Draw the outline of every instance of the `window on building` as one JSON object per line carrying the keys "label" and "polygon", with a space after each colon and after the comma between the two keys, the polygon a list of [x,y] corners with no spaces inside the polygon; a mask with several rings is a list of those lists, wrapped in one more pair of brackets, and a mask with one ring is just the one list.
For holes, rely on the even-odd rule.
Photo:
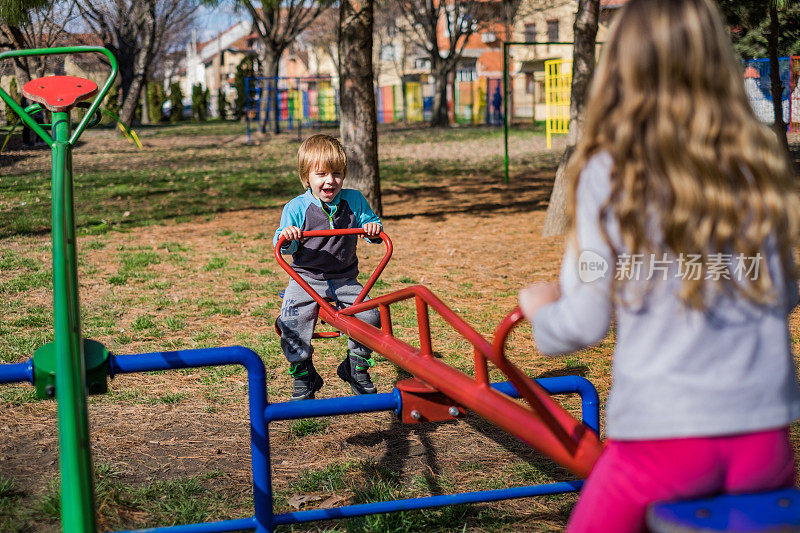
{"label": "window on building", "polygon": [[380,58],[385,61],[389,61],[397,59],[395,44],[391,43],[381,45],[380,54]]}
{"label": "window on building", "polygon": [[542,77],[541,79],[535,79],[535,103],[545,103],[545,81]]}
{"label": "window on building", "polygon": [[429,70],[430,68],[430,60],[425,58],[416,58],[414,61],[414,68],[420,70]]}
{"label": "window on building", "polygon": [[547,35],[548,41],[553,42],[559,41],[559,19],[552,19],[547,21]]}
{"label": "window on building", "polygon": [[526,73],[525,78],[525,94],[533,94],[535,89],[534,78],[533,73]]}
{"label": "window on building", "polygon": [[473,81],[477,80],[477,72],[474,65],[472,66],[459,67],[456,72],[456,81]]}
{"label": "window on building", "polygon": [[529,24],[525,24],[524,35],[524,40],[527,42],[536,42],[536,25],[532,23]]}

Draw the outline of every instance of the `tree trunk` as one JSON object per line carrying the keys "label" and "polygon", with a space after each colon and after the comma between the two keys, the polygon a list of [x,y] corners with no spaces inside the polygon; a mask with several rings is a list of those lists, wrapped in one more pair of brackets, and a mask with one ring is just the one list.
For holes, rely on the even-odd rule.
{"label": "tree trunk", "polygon": [[372,51],[373,19],[373,0],[342,0],[340,7],[340,25],[339,46],[340,68],[340,133],[348,159],[347,183],[361,191],[377,215],[382,215],[382,208],[378,162],[377,118],[373,78]]}
{"label": "tree trunk", "polygon": [[270,50],[266,47],[262,59],[262,76],[266,78],[265,85],[262,89],[259,102],[260,112],[260,129],[265,135],[271,124],[274,134],[280,134],[278,91],[278,82],[281,51]]}
{"label": "tree trunk", "polygon": [[583,132],[585,117],[585,109],[588,97],[588,89],[595,69],[595,51],[599,12],[599,0],[579,0],[574,27],[573,62],[570,109],[570,123],[566,149],[560,160],[543,227],[543,236],[559,235],[566,230],[566,192],[564,180],[564,170],[569,159]]}
{"label": "tree trunk", "polygon": [[[156,117],[150,117],[149,112],[150,112],[148,100],[148,94],[146,81],[143,85],[143,90],[140,91],[141,95],[141,99],[140,103],[142,111],[141,112],[141,123],[144,125],[149,125],[152,121],[156,121]],[[151,118],[153,119],[151,122]]]}
{"label": "tree trunk", "polygon": [[450,126],[447,102],[448,73],[446,69],[440,67],[433,70],[435,85],[433,106],[431,124],[432,127],[445,126]]}
{"label": "tree trunk", "polygon": [[[155,2],[147,4],[143,14],[144,20],[141,38],[141,45],[134,55],[133,68],[128,74],[131,78],[127,93],[123,89],[123,103],[120,112],[120,120],[129,127],[133,122],[148,69],[152,60],[155,43],[156,22]],[[120,70],[121,80],[121,87],[124,87],[125,80]]]}
{"label": "tree trunk", "polygon": [[769,24],[770,30],[767,34],[768,47],[770,67],[771,91],[774,114],[774,128],[780,142],[788,151],[788,141],[786,133],[786,125],[783,119],[783,114],[782,97],[783,87],[780,78],[780,70],[778,56],[778,43],[780,32],[777,9],[776,0],[769,1],[769,13],[770,19]]}
{"label": "tree trunk", "polygon": [[126,49],[121,47],[118,52],[114,54],[118,62],[118,73],[120,98],[123,103],[127,100],[133,80],[135,76],[135,57],[134,52],[129,53],[125,53]]}
{"label": "tree trunk", "polygon": [[143,86],[143,82],[144,74],[143,70],[139,70],[139,65],[142,61],[137,61],[137,70],[134,74],[129,86],[127,94],[124,97],[122,106],[119,117],[122,122],[130,127],[134,122],[136,109],[140,102],[141,91]]}

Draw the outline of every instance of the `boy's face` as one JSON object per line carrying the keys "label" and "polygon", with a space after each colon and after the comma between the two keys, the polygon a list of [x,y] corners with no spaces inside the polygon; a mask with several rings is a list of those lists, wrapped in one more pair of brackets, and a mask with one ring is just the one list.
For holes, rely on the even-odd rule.
{"label": "boy's face", "polygon": [[342,188],[344,177],[341,171],[333,171],[329,168],[325,167],[315,167],[309,172],[308,179],[309,186],[313,195],[320,200],[327,203],[331,202]]}

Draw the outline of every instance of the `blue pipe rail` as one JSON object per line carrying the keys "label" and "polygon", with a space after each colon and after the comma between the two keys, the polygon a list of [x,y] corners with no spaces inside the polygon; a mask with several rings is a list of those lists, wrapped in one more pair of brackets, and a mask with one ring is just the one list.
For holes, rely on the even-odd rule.
{"label": "blue pipe rail", "polygon": [[[245,367],[248,377],[248,393],[251,437],[251,456],[253,479],[253,493],[255,513],[255,530],[259,533],[272,531],[272,512],[271,473],[268,460],[269,450],[267,425],[263,414],[267,405],[266,394],[266,373],[264,365],[259,356],[251,350],[240,346],[222,348],[214,348],[113,356],[109,357],[109,373],[112,377],[116,374],[209,366],[215,366],[239,364]],[[238,521],[234,521],[234,526],[230,529],[190,529],[176,530],[185,532],[226,531],[235,531],[239,529]],[[176,532],[173,527],[162,530]]]}
{"label": "blue pipe rail", "polygon": [[246,530],[252,530],[256,529],[258,525],[255,516],[249,518],[212,522],[183,525],[150,528],[122,531],[116,533],[222,533]]}
{"label": "blue pipe rail", "polygon": [[27,381],[31,384],[33,384],[33,359],[31,358],[24,362],[18,363],[0,364],[0,384],[22,382]]}
{"label": "blue pipe rail", "polygon": [[327,509],[319,509],[274,515],[274,524],[283,525],[321,520],[347,518],[374,514],[406,511],[462,504],[477,503],[534,496],[557,494],[578,491],[584,483],[581,479],[566,482],[481,491],[447,495],[442,495],[353,505]]}
{"label": "blue pipe rail", "polygon": [[[584,483],[580,480],[448,495],[441,495],[294,512],[275,515],[273,511],[271,477],[269,462],[268,424],[274,421],[381,411],[401,412],[402,402],[399,390],[374,395],[354,396],[299,402],[266,403],[266,374],[263,362],[255,352],[243,347],[215,348],[109,356],[109,373],[112,377],[117,374],[237,364],[244,366],[248,375],[248,393],[251,430],[251,453],[255,515],[247,518],[214,522],[152,528],[135,531],[153,533],[211,533],[248,530],[270,532],[279,525],[411,510],[469,503],[475,503],[578,491]],[[595,432],[599,432],[599,400],[597,392],[591,382],[579,375],[537,379],[538,383],[550,394],[580,394],[583,422]],[[26,362],[0,365],[0,384],[27,381],[33,384],[33,359]],[[511,382],[492,383],[493,388],[512,397],[520,397]]]}

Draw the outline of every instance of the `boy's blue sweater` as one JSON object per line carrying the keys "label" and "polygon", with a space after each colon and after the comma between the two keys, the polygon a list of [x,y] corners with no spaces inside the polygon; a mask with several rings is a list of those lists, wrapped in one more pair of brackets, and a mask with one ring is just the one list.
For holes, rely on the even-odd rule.
{"label": "boy's blue sweater", "polygon": [[[379,217],[374,213],[361,192],[353,189],[342,189],[330,203],[323,203],[312,194],[309,188],[305,193],[291,200],[284,206],[279,227],[275,232],[273,246],[277,244],[278,238],[282,230],[289,226],[299,227],[302,232],[316,230],[358,228],[369,222],[381,224]],[[358,275],[358,262],[356,254],[357,235],[307,238],[302,242],[292,241],[281,248],[281,253],[293,255],[293,268],[302,275],[318,280],[354,278]]]}

